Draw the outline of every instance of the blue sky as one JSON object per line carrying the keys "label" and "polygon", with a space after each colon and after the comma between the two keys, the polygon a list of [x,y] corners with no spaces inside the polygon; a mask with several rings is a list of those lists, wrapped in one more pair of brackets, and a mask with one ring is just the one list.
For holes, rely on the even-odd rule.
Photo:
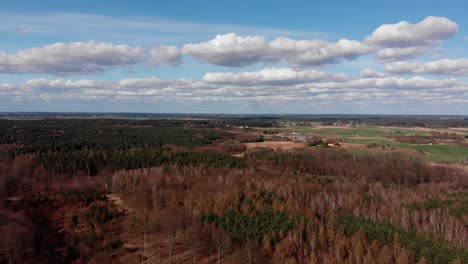
{"label": "blue sky", "polygon": [[321,1],[244,1],[17,1],[5,0],[0,12],[0,111],[63,111],[253,113],[304,113],[457,114],[468,115],[468,32],[467,3],[463,1]]}

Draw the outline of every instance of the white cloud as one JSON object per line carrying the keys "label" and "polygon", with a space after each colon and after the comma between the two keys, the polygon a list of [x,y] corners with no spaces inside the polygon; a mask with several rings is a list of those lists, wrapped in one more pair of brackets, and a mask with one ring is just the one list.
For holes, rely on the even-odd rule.
{"label": "white cloud", "polygon": [[[175,46],[157,46],[148,51],[140,47],[134,47],[93,41],[87,42],[57,43],[50,45],[23,50],[13,54],[0,53],[0,73],[23,74],[27,73],[65,75],[87,74],[100,72],[110,69],[151,61],[153,65],[165,65],[176,66],[181,64],[181,54],[195,57],[206,62],[218,65],[234,67],[240,67],[258,63],[273,63],[286,62],[295,67],[310,66],[339,63],[344,60],[351,60],[371,51],[367,46],[357,41],[343,39],[335,43],[318,40],[296,40],[285,38],[279,38],[269,41],[265,38],[260,36],[241,36],[231,33],[223,35],[218,35],[210,41],[196,44],[186,44],[180,49]],[[149,60],[148,52],[152,55]]]}
{"label": "white cloud", "polygon": [[181,49],[182,53],[212,64],[231,67],[239,67],[251,65],[257,63],[272,63],[285,62],[294,67],[317,66],[328,64],[336,64],[348,60],[353,60],[362,55],[376,52],[377,57],[382,61],[386,62],[400,60],[405,60],[416,57],[422,54],[428,46],[438,44],[443,40],[450,38],[458,31],[458,24],[444,17],[429,16],[418,23],[412,24],[405,21],[394,24],[386,24],[379,27],[362,42],[355,40],[342,39],[336,42],[330,42],[322,40],[298,40],[282,37],[277,38],[270,41],[262,36],[241,36],[234,33],[219,35],[206,42],[185,44]]}
{"label": "white cloud", "polygon": [[91,41],[89,42],[55,43],[51,45],[23,50],[13,54],[0,53],[0,73],[33,73],[63,75],[83,74],[100,72],[109,69],[139,63],[144,59],[144,50],[139,47],[132,47],[125,45],[116,45],[109,43]]}
{"label": "white cloud", "polygon": [[457,59],[444,59],[435,61],[427,62],[397,62],[386,64],[385,69],[389,72],[393,73],[416,74],[428,74],[443,75],[464,76],[468,76],[468,59],[464,58]]}
{"label": "white cloud", "polygon": [[209,41],[198,43],[188,43],[181,48],[182,53],[212,64],[231,67],[240,67],[260,63],[272,63],[285,62],[294,67],[317,66],[328,64],[335,64],[355,59],[362,55],[376,52],[377,57],[382,61],[406,60],[421,55],[427,46],[438,44],[443,40],[452,37],[458,30],[458,25],[447,18],[430,16],[413,25],[405,21],[394,24],[387,24],[379,27],[362,42],[355,40],[342,39],[336,42],[330,42],[322,40],[298,40],[281,37],[269,41],[264,36],[242,36],[232,33],[217,36]]}
{"label": "white cloud", "polygon": [[[11,98],[11,96],[15,93],[16,87],[15,85],[7,84],[1,84],[0,82],[0,98],[2,97]],[[23,93],[24,95],[24,92]]]}
{"label": "white cloud", "polygon": [[[336,42],[330,42],[318,39],[306,40],[297,40],[284,37],[280,37],[270,40],[263,36],[253,35],[242,36],[235,33],[219,34],[209,41],[182,45],[181,47],[160,45],[148,50],[142,48],[95,41],[83,42],[60,43],[23,50],[13,54],[0,53],[0,73],[10,73],[17,74],[26,73],[66,75],[98,73],[110,69],[151,61],[153,65],[165,65],[176,66],[181,64],[183,56],[190,56],[211,64],[232,67],[241,67],[257,64],[270,64],[286,63],[289,67],[298,68],[336,64],[346,61],[353,60],[365,54],[375,53],[381,62],[387,62],[412,58],[416,57],[426,50],[428,45],[432,45],[452,36],[458,29],[458,25],[445,17],[428,17],[416,24],[411,24],[405,21],[394,24],[383,25],[378,28],[363,42],[355,40],[342,39]],[[137,21],[133,27],[152,28],[147,21]],[[81,18],[97,22],[106,19],[90,15]],[[161,31],[165,28],[156,27]]]}
{"label": "white cloud", "polygon": [[388,48],[382,49],[377,52],[377,56],[380,60],[384,61],[405,60],[416,57],[422,53],[422,48],[420,47],[409,47],[405,48]]}
{"label": "white cloud", "polygon": [[383,62],[406,60],[419,56],[426,50],[428,46],[432,46],[441,43],[441,41],[452,37],[458,30],[458,25],[454,22],[444,17],[439,17],[429,16],[418,23],[412,24],[404,21],[394,24],[385,24],[377,28],[370,36],[366,37],[364,42],[377,50],[376,54],[378,59]]}
{"label": "white cloud", "polygon": [[[359,89],[382,89],[388,91],[395,89],[400,91],[405,90],[410,91],[420,89],[443,89],[451,87],[456,87],[462,85],[466,91],[468,86],[453,79],[436,80],[423,78],[419,77],[405,78],[397,77],[384,77],[382,78],[374,78],[358,79],[352,80],[342,85],[343,88],[352,89],[350,88]],[[339,84],[332,84],[330,87],[340,88]]]}
{"label": "white cloud", "polygon": [[342,39],[335,43],[319,40],[299,40],[301,41],[285,38],[277,38],[269,43],[269,48],[267,51],[266,57],[273,60],[279,61],[284,59],[293,65],[300,66],[313,66],[332,63],[338,63],[344,60],[351,60],[370,52],[370,48],[358,41],[352,40]]}
{"label": "white cloud", "polygon": [[360,73],[362,77],[367,78],[384,78],[385,76],[385,74],[371,69],[363,69]]}
{"label": "white cloud", "polygon": [[385,24],[376,29],[370,36],[365,39],[366,43],[383,47],[409,47],[431,45],[445,39],[451,38],[458,30],[458,25],[454,22],[444,17],[429,16],[418,23],[412,24],[404,21],[394,24]]}
{"label": "white cloud", "polygon": [[[291,72],[284,69],[267,69],[263,71],[248,73],[232,73],[225,75],[211,75],[207,74],[203,80],[181,79],[167,80],[155,77],[138,79],[126,79],[119,81],[79,80],[74,81],[61,79],[52,80],[44,79],[34,79],[18,85],[0,85],[0,97],[23,99],[39,99],[56,100],[61,99],[148,102],[175,102],[192,104],[196,102],[227,102],[244,103],[249,102],[261,104],[268,103],[316,103],[325,102],[339,104],[344,102],[382,104],[408,102],[431,103],[468,103],[468,84],[453,79],[435,80],[418,77],[408,78],[390,77],[337,80],[319,77],[327,74],[315,71]],[[283,80],[292,83],[285,86]],[[276,70],[281,74],[277,75]]]}
{"label": "white cloud", "polygon": [[66,89],[71,89],[94,88],[98,88],[102,89],[112,87],[111,82],[105,81],[94,80],[90,80],[84,79],[75,81],[69,80],[59,79],[51,80],[44,78],[34,79],[26,81],[22,87],[23,88],[28,90],[45,89],[53,89],[59,91]]}
{"label": "white cloud", "polygon": [[118,82],[118,87],[125,89],[132,89],[130,90],[151,88],[156,89],[170,87],[192,86],[194,81],[190,79],[185,79],[167,80],[156,77],[152,77],[150,78],[140,78],[124,79]]}
{"label": "white cloud", "polygon": [[175,46],[159,46],[157,47],[156,47],[151,50],[151,54],[153,61],[154,64],[159,65],[165,65],[176,66],[181,64],[181,55],[179,49]]}
{"label": "white cloud", "polygon": [[138,79],[127,79],[121,80],[118,84],[119,86],[124,87],[130,87],[128,88],[135,87],[143,88],[150,87],[167,86],[167,80],[164,80],[157,77],[150,77],[152,78]]}
{"label": "white cloud", "polygon": [[222,35],[218,35],[213,39],[207,42],[195,44],[190,43],[183,46],[182,51],[184,54],[189,55],[204,61],[218,65],[236,67],[244,66],[258,62],[262,59],[262,53],[267,50],[268,42],[264,37],[256,36],[247,36],[245,37],[239,36],[233,33]]}
{"label": "white cloud", "polygon": [[343,39],[335,43],[319,40],[295,40],[287,38],[277,38],[271,41],[262,36],[240,36],[234,33],[228,33],[230,34],[218,35],[212,40],[205,42],[193,44],[187,44],[182,47],[183,54],[192,56],[206,62],[222,66],[237,67],[245,66],[257,63],[276,62],[286,61],[293,66],[314,66],[332,63],[337,63],[347,59],[354,59],[369,52],[368,47],[358,41]]}
{"label": "white cloud", "polygon": [[277,85],[288,85],[300,83],[319,82],[335,81],[336,82],[343,82],[350,79],[349,77],[343,74],[328,73],[316,70],[295,71],[290,68],[269,68],[254,72],[226,73],[207,73],[203,76],[202,80],[209,83],[229,84],[246,85],[260,85],[264,84]]}

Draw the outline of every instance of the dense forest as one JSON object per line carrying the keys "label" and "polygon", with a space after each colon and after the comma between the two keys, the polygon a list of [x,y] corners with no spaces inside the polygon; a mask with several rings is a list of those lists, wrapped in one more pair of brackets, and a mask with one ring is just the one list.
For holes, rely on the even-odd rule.
{"label": "dense forest", "polygon": [[377,155],[357,155],[338,148],[315,146],[286,150],[274,150],[266,148],[246,148],[243,143],[264,140],[244,129],[233,130],[233,126],[273,126],[282,120],[267,118],[231,118],[206,120],[188,119],[74,119],[0,120],[0,263],[354,263],[397,264],[416,263],[468,263],[468,172],[466,166],[428,163],[413,155],[396,151]]}

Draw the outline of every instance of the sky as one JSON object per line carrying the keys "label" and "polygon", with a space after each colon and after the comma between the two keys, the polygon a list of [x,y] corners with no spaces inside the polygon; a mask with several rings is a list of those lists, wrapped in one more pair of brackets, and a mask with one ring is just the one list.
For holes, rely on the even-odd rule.
{"label": "sky", "polygon": [[468,3],[464,1],[210,1],[115,1],[70,0],[66,1],[39,1],[3,0],[0,10],[0,112],[37,111],[195,113],[286,114],[389,114],[468,115]]}

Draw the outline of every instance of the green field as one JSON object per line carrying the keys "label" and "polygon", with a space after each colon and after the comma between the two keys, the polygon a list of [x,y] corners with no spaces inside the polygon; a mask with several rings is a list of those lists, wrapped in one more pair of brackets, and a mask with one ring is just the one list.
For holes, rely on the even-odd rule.
{"label": "green field", "polygon": [[313,126],[288,126],[284,127],[257,128],[254,129],[260,130],[288,132],[296,131],[302,133],[312,133],[324,135],[354,136],[373,137],[385,137],[387,136],[392,137],[400,135],[429,135],[429,133],[425,131],[421,131],[408,129],[383,128],[367,126],[355,127],[342,127],[324,128]]}
{"label": "green field", "polygon": [[[272,128],[267,129],[257,128],[260,130],[274,130],[284,132],[289,132],[296,131],[305,134],[334,135],[344,137],[345,142],[367,145],[374,143],[381,146],[383,145],[418,150],[425,153],[424,159],[431,162],[454,162],[459,163],[466,157],[468,157],[468,148],[455,145],[446,145],[442,144],[428,145],[405,143],[391,140],[386,138],[394,137],[404,135],[429,135],[429,132],[409,129],[397,128],[385,128],[368,126],[352,127],[328,127],[306,126],[286,126],[288,127]],[[383,152],[383,150],[369,149],[347,149],[348,152],[359,154],[375,154]],[[366,137],[366,139],[359,139],[353,137]]]}
{"label": "green field", "polygon": [[426,160],[429,161],[435,161],[460,162],[463,158],[468,157],[468,148],[455,145],[441,145],[443,144],[428,145],[412,144],[394,141],[382,139],[353,139],[351,138],[346,140],[347,143],[364,144],[362,145],[376,144],[381,146],[383,145],[388,146],[386,145],[402,148],[420,150],[429,154],[423,158]]}
{"label": "green field", "polygon": [[422,135],[427,135],[430,133],[423,131],[404,129],[385,128],[369,127],[347,127],[325,128],[320,128],[309,126],[292,126],[288,129],[295,131],[303,133],[312,133],[324,135],[354,136],[371,137],[392,137],[400,135],[409,135],[413,134]]}

